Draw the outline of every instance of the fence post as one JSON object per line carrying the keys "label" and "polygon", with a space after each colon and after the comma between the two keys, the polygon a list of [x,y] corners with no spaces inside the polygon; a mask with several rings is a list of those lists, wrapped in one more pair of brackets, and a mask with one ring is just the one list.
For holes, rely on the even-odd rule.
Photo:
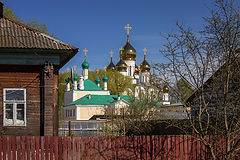
{"label": "fence post", "polygon": [[68,125],[69,136],[71,136],[71,120],[70,122],[69,120]]}

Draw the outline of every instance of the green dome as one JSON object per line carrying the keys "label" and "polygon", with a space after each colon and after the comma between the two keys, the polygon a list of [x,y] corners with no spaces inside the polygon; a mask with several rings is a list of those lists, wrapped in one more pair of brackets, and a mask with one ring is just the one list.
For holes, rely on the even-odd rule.
{"label": "green dome", "polygon": [[88,69],[89,67],[89,65],[87,61],[85,60],[82,64],[82,68],[84,69]]}
{"label": "green dome", "polygon": [[69,83],[70,82],[70,78],[68,77],[65,79],[66,83]]}
{"label": "green dome", "polygon": [[97,85],[98,84],[100,83],[100,80],[98,76],[95,81]]}
{"label": "green dome", "polygon": [[107,82],[108,81],[108,77],[105,75],[103,78],[103,82]]}
{"label": "green dome", "polygon": [[77,81],[78,77],[76,74],[74,74],[73,79],[75,81]]}

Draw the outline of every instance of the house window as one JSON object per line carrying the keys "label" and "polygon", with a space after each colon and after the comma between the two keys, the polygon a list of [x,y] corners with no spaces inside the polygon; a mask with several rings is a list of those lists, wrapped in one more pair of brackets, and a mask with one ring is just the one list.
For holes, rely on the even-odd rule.
{"label": "house window", "polygon": [[26,124],[26,89],[22,88],[4,88],[3,91],[3,107],[4,105],[3,114],[3,125],[6,126],[25,126]]}

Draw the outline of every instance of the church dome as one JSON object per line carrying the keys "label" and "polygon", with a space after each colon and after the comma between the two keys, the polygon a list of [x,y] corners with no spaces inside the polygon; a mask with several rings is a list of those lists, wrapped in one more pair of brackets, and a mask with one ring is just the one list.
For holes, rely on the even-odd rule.
{"label": "church dome", "polygon": [[123,60],[135,60],[136,56],[136,51],[129,42],[128,40],[127,42],[123,48],[123,50],[121,56]]}
{"label": "church dome", "polygon": [[150,70],[150,66],[148,62],[147,62],[145,58],[144,58],[143,62],[140,64],[139,68],[140,72],[149,72]]}
{"label": "church dome", "polygon": [[85,60],[82,64],[82,68],[84,69],[88,69],[89,67],[89,65],[87,61]]}
{"label": "church dome", "polygon": [[120,59],[118,63],[116,65],[116,70],[119,71],[126,72],[127,70],[127,66],[125,62],[121,59]]}
{"label": "church dome", "polygon": [[115,66],[112,61],[112,57],[111,59],[111,60],[110,64],[107,66],[107,70],[114,70],[115,68]]}
{"label": "church dome", "polygon": [[97,85],[98,84],[100,83],[100,80],[98,76],[95,81]]}
{"label": "church dome", "polygon": [[107,82],[108,80],[108,78],[105,73],[105,76],[103,78],[103,82]]}
{"label": "church dome", "polygon": [[71,79],[68,77],[65,79],[66,83],[69,83]]}
{"label": "church dome", "polygon": [[166,83],[165,83],[162,89],[163,94],[164,93],[168,93],[169,91],[169,89]]}
{"label": "church dome", "polygon": [[138,75],[139,74],[139,70],[136,64],[135,65],[135,70],[134,75]]}
{"label": "church dome", "polygon": [[75,74],[74,73],[73,80],[76,81],[78,80],[78,76]]}

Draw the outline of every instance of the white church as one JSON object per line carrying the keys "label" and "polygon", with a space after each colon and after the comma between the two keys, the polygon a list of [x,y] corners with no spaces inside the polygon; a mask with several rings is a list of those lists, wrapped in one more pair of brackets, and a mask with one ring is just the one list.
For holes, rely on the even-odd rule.
{"label": "white church", "polygon": [[112,56],[113,52],[111,50],[111,59],[110,63],[107,67],[107,70],[114,70],[114,69],[121,73],[123,75],[131,77],[133,80],[132,84],[136,84],[149,82],[150,72],[150,66],[146,59],[146,53],[147,51],[145,47],[144,50],[144,58],[143,62],[139,65],[139,68],[136,64],[136,55],[137,55],[136,51],[132,45],[130,44],[129,37],[129,30],[133,28],[129,26],[129,24],[127,24],[127,26],[124,28],[127,29],[127,41],[123,48],[121,46],[119,56],[120,59],[116,65],[115,66],[112,60]]}

